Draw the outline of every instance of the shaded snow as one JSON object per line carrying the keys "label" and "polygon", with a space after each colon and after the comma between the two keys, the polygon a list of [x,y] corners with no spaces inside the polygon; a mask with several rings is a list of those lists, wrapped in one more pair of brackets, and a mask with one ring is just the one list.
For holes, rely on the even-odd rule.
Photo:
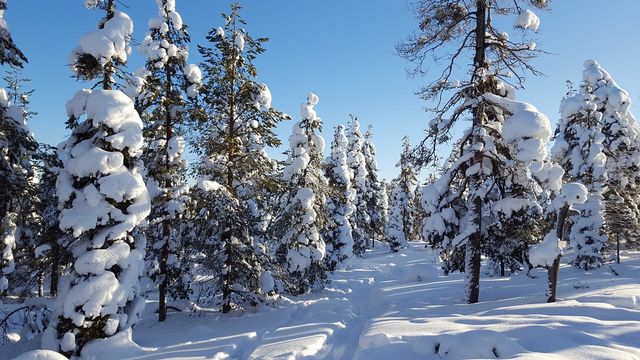
{"label": "shaded snow", "polygon": [[[383,243],[352,262],[349,270],[337,271],[330,276],[332,281],[324,291],[282,300],[275,308],[264,306],[254,313],[233,312],[225,315],[218,313],[170,313],[166,322],[158,323],[152,307],[134,330],[132,342],[127,332],[120,334],[112,343],[96,344],[101,353],[124,359],[358,359],[363,360],[394,359],[411,360],[508,358],[520,360],[605,359],[632,359],[640,357],[637,333],[640,323],[640,253],[623,254],[622,265],[613,265],[620,276],[613,275],[607,266],[589,273],[562,265],[558,288],[558,303],[545,303],[546,270],[532,270],[533,279],[521,273],[508,277],[482,277],[480,303],[471,305],[463,304],[463,274],[443,276],[432,261],[435,255],[420,243],[410,243],[409,247],[393,256]],[[8,359],[27,349],[17,347],[9,348]]]}

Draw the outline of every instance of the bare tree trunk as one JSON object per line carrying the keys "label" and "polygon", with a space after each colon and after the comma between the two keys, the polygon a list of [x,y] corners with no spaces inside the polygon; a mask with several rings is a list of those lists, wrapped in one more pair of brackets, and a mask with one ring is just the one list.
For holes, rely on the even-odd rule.
{"label": "bare tree trunk", "polygon": [[[557,284],[559,272],[560,261],[561,255],[558,255],[554,261],[552,267],[548,271],[548,276],[547,301],[548,303],[556,301],[556,296]],[[558,214],[556,230],[556,236],[560,241],[563,237],[564,227],[567,217],[569,209],[569,205],[565,204],[559,211]]]}

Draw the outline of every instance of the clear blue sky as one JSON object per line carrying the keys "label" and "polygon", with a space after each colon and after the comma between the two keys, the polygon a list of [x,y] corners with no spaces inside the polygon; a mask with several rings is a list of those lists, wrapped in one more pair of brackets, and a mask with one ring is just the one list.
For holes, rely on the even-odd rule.
{"label": "clear blue sky", "polygon": [[[310,90],[319,95],[318,113],[325,122],[325,138],[330,142],[333,127],[348,120],[349,112],[357,115],[364,126],[372,123],[382,175],[387,179],[396,176],[395,164],[398,159],[402,137],[407,134],[416,142],[420,137],[430,116],[422,109],[427,105],[414,97],[414,91],[424,80],[409,80],[404,73],[408,63],[394,54],[394,45],[405,38],[416,25],[405,0],[246,0],[242,14],[248,22],[247,30],[254,36],[270,37],[267,52],[258,59],[259,80],[268,84],[274,97],[274,106],[298,118],[299,107]],[[534,63],[547,77],[527,78],[527,89],[518,91],[517,98],[533,103],[555,123],[559,102],[565,91],[565,80],[580,81],[583,60],[596,58],[631,95],[636,104],[634,110],[640,103],[640,43],[638,36],[640,0],[553,0],[551,12],[537,12],[542,21],[536,40],[539,48],[555,54],[542,56]],[[83,84],[73,80],[65,64],[68,56],[82,34],[94,28],[101,12],[84,10],[82,0],[42,1],[26,0],[9,0],[9,8],[5,16],[16,41],[31,62],[25,67],[25,75],[31,79],[36,92],[32,98],[33,109],[40,114],[29,124],[39,140],[53,144],[61,142],[68,134],[64,105]],[[200,61],[194,44],[203,43],[207,29],[221,25],[220,12],[228,12],[230,0],[177,0],[177,6],[190,30],[194,45],[191,61]],[[146,31],[148,19],[155,15],[155,0],[120,0],[130,8],[119,7],[129,13],[136,25],[135,38],[140,40]],[[134,50],[129,63],[132,70],[142,65],[142,57]],[[292,123],[284,123],[278,130],[285,145]]]}

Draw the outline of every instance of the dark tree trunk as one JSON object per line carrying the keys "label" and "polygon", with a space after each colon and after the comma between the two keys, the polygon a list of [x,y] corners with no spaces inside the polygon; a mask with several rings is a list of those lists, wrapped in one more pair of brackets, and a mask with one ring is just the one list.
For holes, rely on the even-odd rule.
{"label": "dark tree trunk", "polygon": [[232,259],[232,253],[231,232],[232,231],[228,230],[223,233],[222,238],[225,247],[225,251],[227,256],[225,262],[225,266],[226,270],[223,275],[222,296],[223,303],[222,306],[222,313],[227,313],[231,311],[231,297],[232,291],[231,287],[233,284],[233,278],[231,268],[233,264]]}
{"label": "dark tree trunk", "polygon": [[[479,229],[469,237],[466,249],[466,260],[465,269],[467,280],[466,284],[468,288],[466,290],[468,303],[477,303],[479,299],[480,268],[481,262],[481,217],[478,217],[475,221],[475,225]],[[473,200],[473,211],[481,216],[482,212],[482,197],[476,196]]]}
{"label": "dark tree trunk", "polygon": [[[169,278],[167,264],[170,251],[171,229],[169,219],[164,219],[162,223],[162,237],[164,241],[161,253],[160,264],[161,281],[159,285],[159,307],[158,311],[159,317],[159,321],[165,321],[167,313],[167,297],[169,282]],[[170,99],[172,95],[172,65],[170,62],[165,65],[166,77],[166,85],[165,92],[167,97],[164,101],[165,121],[165,128],[166,146],[168,147],[169,142],[173,135],[173,126],[171,112]],[[168,148],[165,148],[165,171],[167,174],[170,170],[170,165],[169,161]],[[164,182],[167,189],[173,185],[169,175]]]}
{"label": "dark tree trunk", "polygon": [[[466,249],[466,255],[467,261],[465,270],[467,278],[467,287],[466,291],[468,303],[477,303],[479,300],[479,289],[481,257],[481,248],[482,236],[481,232],[482,222],[482,209],[483,201],[480,196],[475,196],[472,200],[473,214],[474,212],[476,231],[469,237]],[[487,7],[486,0],[476,0],[476,7],[475,51],[474,62],[474,68],[479,69],[485,67],[486,49],[485,39],[486,33],[486,17]],[[484,110],[481,104],[474,110],[473,119],[473,126],[477,131],[483,126]],[[478,187],[483,186],[477,173],[475,181],[469,181],[472,186],[471,191],[477,190]],[[483,159],[482,153],[478,152],[474,157],[474,163],[481,163]],[[484,91],[482,84],[478,90],[480,96]]]}
{"label": "dark tree trunk", "polygon": [[618,232],[616,235],[616,250],[617,260],[617,264],[620,264],[620,235]]}
{"label": "dark tree trunk", "polygon": [[60,269],[58,256],[53,256],[51,267],[50,284],[50,295],[52,296],[56,296],[57,294],[58,285],[59,277],[59,271]]}
{"label": "dark tree trunk", "polygon": [[[112,78],[115,72],[115,67],[112,61],[110,61],[104,65],[103,84],[103,90],[112,90]],[[115,0],[108,0],[106,7],[106,13],[107,11],[106,19],[109,20],[113,18],[115,14]]]}
{"label": "dark tree trunk", "polygon": [[[547,301],[548,303],[556,301],[556,296],[557,284],[559,272],[560,261],[561,255],[558,255],[554,261],[552,267],[548,271],[548,278]],[[567,217],[569,209],[569,205],[565,205],[559,210],[558,214],[556,230],[556,236],[560,241],[563,237],[564,227]]]}

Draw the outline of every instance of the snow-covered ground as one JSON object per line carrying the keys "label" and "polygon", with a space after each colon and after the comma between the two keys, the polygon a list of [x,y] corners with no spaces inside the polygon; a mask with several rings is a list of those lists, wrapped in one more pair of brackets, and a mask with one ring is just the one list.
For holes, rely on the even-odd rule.
{"label": "snow-covered ground", "polygon": [[[432,261],[434,255],[420,244],[413,243],[398,254],[391,254],[382,245],[355,261],[349,271],[339,271],[331,276],[332,283],[324,291],[282,301],[276,308],[263,306],[257,312],[222,315],[218,313],[171,313],[165,323],[158,323],[152,313],[154,303],[148,304],[148,318],[136,326],[133,337],[136,345],[123,338],[121,347],[104,349],[104,359],[350,359],[377,360],[502,358],[514,359],[640,359],[640,253],[625,254],[622,265],[612,265],[618,276],[608,266],[589,273],[566,266],[562,268],[558,287],[559,301],[553,304],[544,303],[545,271],[532,271],[533,279],[522,273],[503,278],[483,276],[481,283],[481,302],[473,305],[462,304],[463,278],[459,273],[444,277]],[[10,358],[38,345],[35,340],[29,343],[0,348],[0,358]]]}

